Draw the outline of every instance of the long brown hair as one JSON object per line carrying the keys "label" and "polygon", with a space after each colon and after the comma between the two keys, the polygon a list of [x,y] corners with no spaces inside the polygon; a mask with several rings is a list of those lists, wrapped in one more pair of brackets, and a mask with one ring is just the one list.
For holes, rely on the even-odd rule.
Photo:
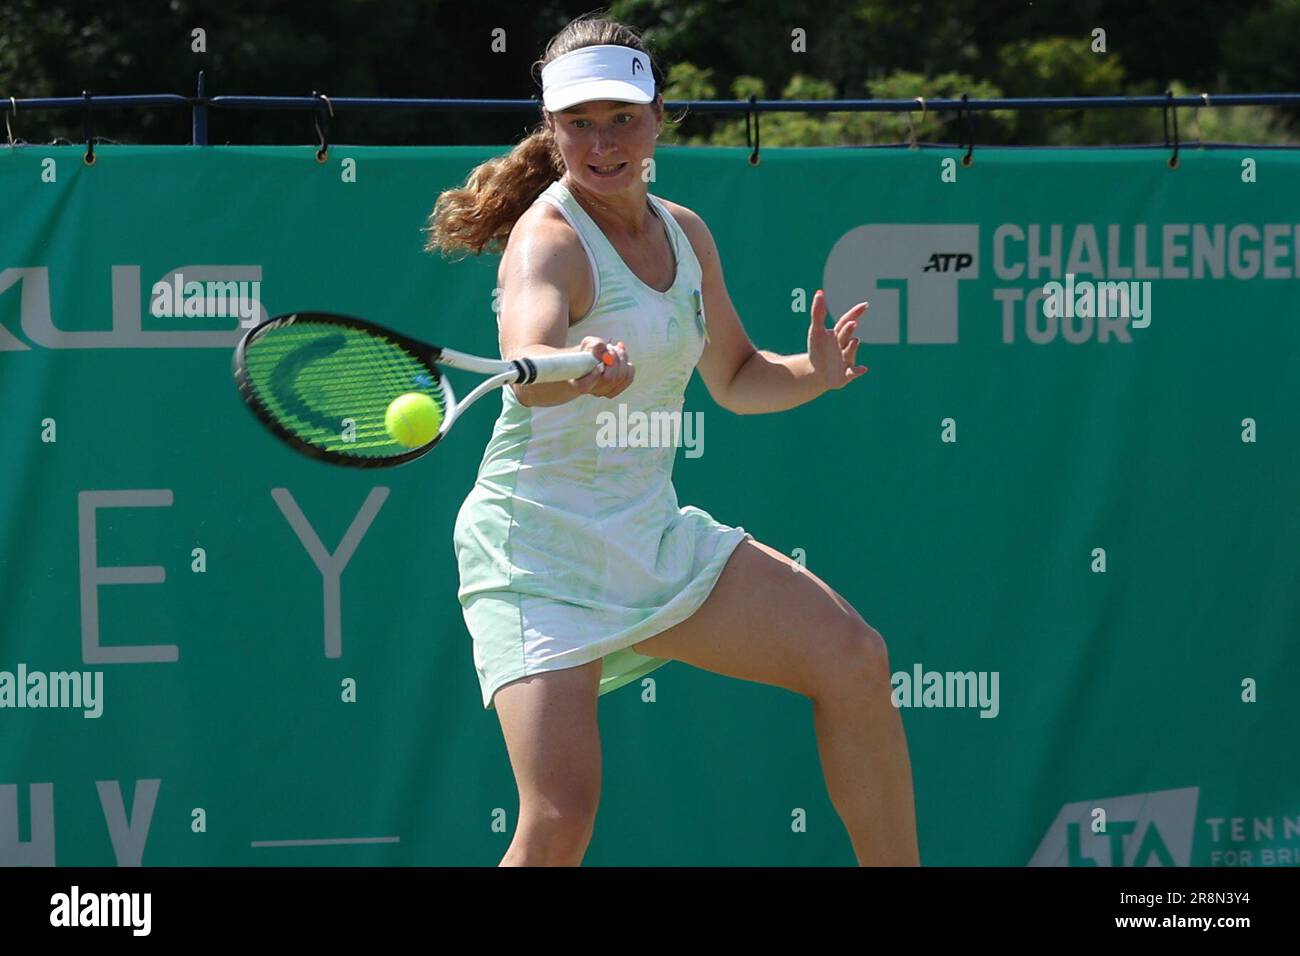
{"label": "long brown hair", "polygon": [[[471,172],[464,186],[443,191],[428,218],[426,252],[475,254],[503,252],[513,226],[541,192],[564,174],[566,168],[557,143],[544,121],[506,155],[482,163]],[[549,42],[542,58],[533,64],[533,72],[540,82],[540,69],[562,55],[592,45],[624,45],[640,51],[650,58],[656,96],[661,92],[662,75],[638,33],[627,25],[593,15],[586,15],[570,22]]]}

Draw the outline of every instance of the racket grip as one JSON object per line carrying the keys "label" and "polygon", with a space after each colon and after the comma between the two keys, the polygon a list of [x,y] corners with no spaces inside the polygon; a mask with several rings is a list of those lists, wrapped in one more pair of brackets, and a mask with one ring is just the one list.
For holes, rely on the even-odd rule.
{"label": "racket grip", "polygon": [[534,356],[522,360],[531,364],[536,367],[536,376],[532,379],[533,383],[559,382],[581,377],[596,369],[600,363],[588,352]]}

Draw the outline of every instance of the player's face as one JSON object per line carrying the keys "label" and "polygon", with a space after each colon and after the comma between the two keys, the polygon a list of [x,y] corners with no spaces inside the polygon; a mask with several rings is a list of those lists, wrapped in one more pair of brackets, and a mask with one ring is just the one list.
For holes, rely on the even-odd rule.
{"label": "player's face", "polygon": [[594,192],[617,192],[646,181],[642,176],[647,160],[653,156],[657,134],[661,128],[663,115],[662,98],[658,97],[650,104],[637,104],[609,100],[585,102],[550,116],[552,128],[570,175],[582,186]]}

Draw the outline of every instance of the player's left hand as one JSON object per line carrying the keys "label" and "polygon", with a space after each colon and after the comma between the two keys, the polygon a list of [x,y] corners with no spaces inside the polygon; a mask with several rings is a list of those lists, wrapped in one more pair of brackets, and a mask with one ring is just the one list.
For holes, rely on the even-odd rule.
{"label": "player's left hand", "polygon": [[825,328],[827,309],[823,291],[818,289],[813,299],[808,337],[808,353],[811,364],[819,380],[829,389],[839,389],[868,372],[867,366],[855,365],[855,359],[860,340],[854,336],[858,317],[869,307],[867,302],[860,302],[843,315],[832,328]]}

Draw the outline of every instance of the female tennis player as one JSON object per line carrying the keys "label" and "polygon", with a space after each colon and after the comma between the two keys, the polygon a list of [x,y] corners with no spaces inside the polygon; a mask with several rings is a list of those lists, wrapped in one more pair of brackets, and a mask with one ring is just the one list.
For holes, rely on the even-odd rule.
{"label": "female tennis player", "polygon": [[773,413],[797,406],[861,377],[853,334],[863,302],[828,329],[822,293],[814,296],[807,353],[787,357],[755,349],[732,306],[711,232],[695,211],[649,194],[642,171],[665,121],[658,71],[637,33],[617,22],[589,16],[572,22],[550,41],[542,60],[543,123],[508,155],[479,165],[462,188],[442,192],[430,217],[429,250],[500,251],[498,327],[502,358],[582,351],[613,362],[570,382],[509,386],[472,490],[458,513],[454,533],[463,610],[485,707],[498,713],[520,797],[519,825],[500,865],[578,865],[591,839],[602,777],[596,698],[675,660],[724,675],[783,687],[810,697],[826,785],[861,865],[914,865],[919,863],[909,758],[900,716],[890,701],[890,670],[882,637],[832,588],[782,554],[693,506],[680,507],[671,481],[674,447],[614,447],[598,439],[600,411],[681,412],[685,386],[696,367],[716,403],[738,414]]}

